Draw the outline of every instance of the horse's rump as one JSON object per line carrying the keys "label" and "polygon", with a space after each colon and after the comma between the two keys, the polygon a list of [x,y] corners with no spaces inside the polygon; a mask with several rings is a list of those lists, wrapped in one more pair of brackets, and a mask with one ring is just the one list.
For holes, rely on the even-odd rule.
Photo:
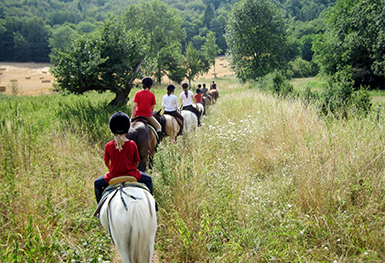
{"label": "horse's rump", "polygon": [[213,90],[208,91],[208,95],[212,97],[214,100],[215,101],[219,98],[219,94],[217,90],[215,89],[211,89]]}
{"label": "horse's rump", "polygon": [[126,186],[117,189],[108,196],[108,200],[104,203],[100,211],[100,221],[103,227],[110,235],[121,256],[122,262],[150,262],[154,248],[154,242],[157,224],[155,205],[155,200],[147,190],[139,187]]}
{"label": "horse's rump", "polygon": [[137,119],[136,121],[131,122],[131,125],[129,130],[126,136],[128,139],[132,140],[136,143],[138,150],[140,158],[139,164],[138,165],[138,169],[141,171],[145,172],[147,167],[148,155],[149,154],[151,145],[150,144],[151,137],[151,133],[150,129],[147,124]]}
{"label": "horse's rump", "polygon": [[197,130],[198,124],[198,119],[196,115],[196,114],[189,110],[183,110],[182,109],[181,114],[184,118],[184,122],[183,129],[184,133],[186,134],[192,131],[193,130]]}

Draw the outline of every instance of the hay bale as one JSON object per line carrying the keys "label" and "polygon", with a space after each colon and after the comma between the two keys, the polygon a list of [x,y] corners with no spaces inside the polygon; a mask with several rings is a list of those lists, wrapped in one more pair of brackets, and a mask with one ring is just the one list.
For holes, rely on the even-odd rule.
{"label": "hay bale", "polygon": [[0,70],[4,71],[5,70],[7,69],[5,68],[0,68]]}
{"label": "hay bale", "polygon": [[40,79],[44,79],[44,77],[40,77]]}
{"label": "hay bale", "polygon": [[31,79],[31,77],[25,77],[25,79]]}
{"label": "hay bale", "polygon": [[50,80],[42,80],[42,83],[50,83],[52,81]]}
{"label": "hay bale", "polygon": [[13,83],[17,82],[17,79],[14,79],[10,80],[11,83]]}
{"label": "hay bale", "polygon": [[42,71],[43,74],[47,74],[47,71]]}
{"label": "hay bale", "polygon": [[6,86],[0,86],[0,92],[5,92],[6,90]]}

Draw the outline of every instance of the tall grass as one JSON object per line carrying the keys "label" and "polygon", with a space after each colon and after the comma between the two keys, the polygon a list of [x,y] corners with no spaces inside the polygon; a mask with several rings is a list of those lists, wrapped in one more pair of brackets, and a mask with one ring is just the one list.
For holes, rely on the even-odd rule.
{"label": "tall grass", "polygon": [[34,97],[0,97],[0,176],[2,184],[2,190],[0,195],[1,227],[0,235],[1,245],[0,262],[90,262],[107,253],[104,249],[111,243],[100,229],[99,223],[90,216],[95,208],[93,196],[93,179],[106,172],[101,160],[103,146],[100,142],[105,142],[109,136],[109,131],[105,124],[108,120],[109,114],[114,110],[106,107],[106,98],[102,99],[94,93],[84,97],[55,95]]}
{"label": "tall grass", "polygon": [[364,119],[353,119],[346,121],[324,120],[315,112],[300,104],[283,101],[242,88],[229,94],[222,97],[213,108],[198,133],[189,137],[177,146],[163,146],[156,158],[157,185],[156,190],[161,209],[160,213],[161,227],[158,232],[158,249],[164,262],[320,262],[341,262],[384,261],[384,255],[384,147],[384,126],[375,121],[375,112]]}
{"label": "tall grass", "polygon": [[[259,93],[250,84],[242,86],[232,78],[217,79],[220,96],[217,104],[211,107],[198,132],[179,139],[176,144],[170,144],[166,138],[158,149],[153,170],[147,172],[153,177],[156,197],[159,204],[156,250],[161,262],[371,262],[384,261],[384,160],[384,117],[377,122],[375,111],[364,117],[345,120],[323,119],[310,107],[305,107],[299,102],[289,102]],[[108,118],[116,109],[106,106],[113,97],[109,94],[91,93],[85,96],[0,97],[0,174],[3,190],[0,194],[0,262],[96,262],[111,260],[113,253],[111,240],[92,214],[96,206],[93,190],[93,180],[107,171],[102,160],[104,144],[112,138],[108,128]],[[159,108],[165,87],[154,88]],[[121,110],[130,113],[130,104]],[[178,86],[177,97],[182,90]]]}

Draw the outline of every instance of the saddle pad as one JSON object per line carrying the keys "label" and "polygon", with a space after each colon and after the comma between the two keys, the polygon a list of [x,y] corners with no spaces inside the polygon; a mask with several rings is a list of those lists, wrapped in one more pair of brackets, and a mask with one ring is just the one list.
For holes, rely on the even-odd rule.
{"label": "saddle pad", "polygon": [[123,184],[123,188],[130,187],[138,187],[143,189],[149,192],[150,194],[150,190],[147,187],[147,186],[141,183],[135,182],[127,182],[123,183],[120,183],[108,186],[104,191],[101,199],[94,213],[93,214],[94,216],[99,218],[99,214],[100,210],[104,203],[108,200],[113,196],[113,192],[118,190],[121,185],[122,184]]}

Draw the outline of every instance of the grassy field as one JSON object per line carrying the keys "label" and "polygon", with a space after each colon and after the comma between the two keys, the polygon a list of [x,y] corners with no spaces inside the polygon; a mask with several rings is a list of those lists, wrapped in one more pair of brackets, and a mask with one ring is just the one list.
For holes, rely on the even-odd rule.
{"label": "grassy field", "polygon": [[[155,196],[159,204],[156,250],[160,262],[380,262],[385,260],[385,203],[384,167],[385,159],[384,116],[376,122],[376,108],[365,118],[340,121],[323,119],[314,111],[298,102],[286,102],[261,93],[247,85],[241,85],[232,77],[216,79],[220,95],[218,103],[210,108],[198,132],[180,139],[176,144],[162,143],[155,158],[155,168],[149,172],[154,179]],[[91,93],[83,96],[46,95],[35,97],[0,97],[0,174],[3,190],[0,194],[0,238],[1,242],[0,262],[105,262],[114,257],[113,245],[97,220],[91,217],[96,204],[93,192],[93,180],[107,171],[102,160],[104,144],[112,138],[107,125],[109,116],[117,110],[106,106],[114,95]],[[166,85],[153,89],[159,105]],[[199,80],[208,84],[211,79]],[[130,104],[123,111],[130,112]],[[177,87],[177,96],[183,90]]]}
{"label": "grassy field", "polygon": [[[301,91],[305,90],[306,87],[311,87],[311,90],[319,92],[321,92],[326,85],[327,84],[325,80],[324,80],[319,77],[313,77],[311,78],[306,78],[292,79],[290,80],[290,84],[292,84],[296,90]],[[385,104],[385,91],[377,90],[368,91],[372,98],[372,102],[374,106],[382,105],[383,107]]]}

